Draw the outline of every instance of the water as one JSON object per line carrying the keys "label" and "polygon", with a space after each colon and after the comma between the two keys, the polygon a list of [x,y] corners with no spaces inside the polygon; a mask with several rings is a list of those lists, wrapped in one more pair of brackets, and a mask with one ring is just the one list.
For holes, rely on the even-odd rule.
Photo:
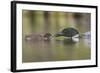
{"label": "water", "polygon": [[29,41],[25,40],[25,36],[30,34],[32,33],[36,33],[40,34],[41,33],[45,33],[50,32],[48,33],[54,34],[60,31],[65,28],[70,27],[77,28],[77,29],[80,33],[84,33],[88,31],[90,31],[90,14],[86,13],[76,13],[80,16],[74,16],[75,13],[55,12],[47,12],[47,13],[44,11],[35,11],[23,10],[23,24],[23,34],[22,39],[23,37],[22,44],[22,61],[23,63],[38,62],[56,61],[63,61],[80,60],[84,60],[91,59],[91,44],[89,39],[87,38],[73,39],[69,39],[63,38],[63,39],[52,37],[52,39],[48,41],[40,40],[35,39],[31,41],[31,40]]}
{"label": "water", "polygon": [[83,60],[90,59],[90,53],[91,55],[90,50],[91,50],[89,45],[91,44],[88,44],[86,39],[80,39],[79,41],[71,40],[71,39],[57,40],[53,39],[49,41],[39,41],[35,42],[33,41],[28,41],[24,42],[23,53],[23,62],[38,62],[53,61],[62,61],[67,60],[65,61],[72,60]]}

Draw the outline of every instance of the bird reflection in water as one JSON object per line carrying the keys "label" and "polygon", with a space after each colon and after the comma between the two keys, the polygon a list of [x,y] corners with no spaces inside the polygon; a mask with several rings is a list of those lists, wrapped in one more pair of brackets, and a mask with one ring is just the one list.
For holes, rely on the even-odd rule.
{"label": "bird reflection in water", "polygon": [[67,48],[72,49],[74,48],[72,47],[75,47],[78,42],[79,39],[77,38],[74,39],[70,38],[65,39],[67,38],[62,39],[64,40],[56,40],[56,43],[61,44]]}

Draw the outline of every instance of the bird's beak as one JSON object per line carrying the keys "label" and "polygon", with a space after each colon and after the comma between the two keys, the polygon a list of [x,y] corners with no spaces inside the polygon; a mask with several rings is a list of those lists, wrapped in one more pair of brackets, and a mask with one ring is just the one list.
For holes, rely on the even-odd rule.
{"label": "bird's beak", "polygon": [[62,36],[64,34],[61,32],[59,32],[55,34],[55,37]]}

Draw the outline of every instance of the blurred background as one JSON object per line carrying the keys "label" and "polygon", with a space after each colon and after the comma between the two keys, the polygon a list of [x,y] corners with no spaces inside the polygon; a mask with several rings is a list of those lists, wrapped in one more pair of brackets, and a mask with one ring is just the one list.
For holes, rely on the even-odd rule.
{"label": "blurred background", "polygon": [[[55,61],[72,60],[83,60],[90,59],[91,57],[91,53],[90,40],[84,39],[78,40],[80,39],[75,39],[79,41],[77,41],[69,39],[57,40],[54,39],[49,41],[40,41],[36,40],[30,41],[25,41],[26,34],[27,35],[34,34],[38,33],[36,34],[48,33],[48,32],[52,34],[53,35],[58,32],[63,30],[65,28],[72,27],[78,30],[80,34],[83,33],[90,31],[91,23],[90,24],[91,17],[90,13],[82,13],[68,12],[64,12],[42,11],[25,10],[23,10],[22,13],[22,22],[23,30],[22,28],[23,34],[22,34],[23,39],[23,43],[22,48],[23,46],[22,53],[22,59],[23,63],[32,62],[38,62],[51,61]],[[36,37],[38,37],[38,35],[33,36]]]}
{"label": "blurred background", "polygon": [[80,13],[64,12],[58,12],[42,11],[35,11],[27,10],[23,10],[23,33],[28,34],[34,32],[49,32],[54,34],[59,31],[63,30],[65,28],[69,27],[73,27],[75,28],[81,33],[85,32],[90,31],[90,14],[88,13]]}

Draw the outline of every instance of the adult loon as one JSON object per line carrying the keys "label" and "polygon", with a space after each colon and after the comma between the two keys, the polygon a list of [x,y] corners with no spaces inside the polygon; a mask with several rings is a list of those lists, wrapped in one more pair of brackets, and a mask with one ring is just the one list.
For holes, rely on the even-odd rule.
{"label": "adult loon", "polygon": [[55,36],[57,37],[62,36],[72,38],[73,37],[77,37],[77,35],[79,35],[78,29],[77,31],[75,28],[67,28],[63,29],[60,33],[59,31]]}
{"label": "adult loon", "polygon": [[70,38],[91,38],[91,32],[87,32],[80,34],[79,33],[77,29],[73,28],[67,28],[63,29],[60,33],[59,31],[57,34],[54,35],[57,37],[62,36]]}

